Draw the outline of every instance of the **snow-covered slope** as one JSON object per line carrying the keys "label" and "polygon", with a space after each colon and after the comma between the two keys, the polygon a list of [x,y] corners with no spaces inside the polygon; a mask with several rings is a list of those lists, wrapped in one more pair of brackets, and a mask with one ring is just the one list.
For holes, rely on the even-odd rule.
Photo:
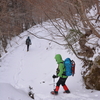
{"label": "snow-covered slope", "polygon": [[[3,55],[0,70],[0,100],[32,100],[28,95],[28,91],[29,91],[28,87],[30,86],[33,87],[33,91],[35,98],[35,100],[54,100],[52,99],[61,100],[99,100],[100,98],[100,93],[99,91],[91,90],[86,90],[84,87],[84,86],[81,75],[82,62],[78,59],[76,58],[74,54],[71,53],[71,54],[56,44],[49,42],[45,40],[40,40],[30,35],[26,32],[25,32],[20,35],[21,38],[17,37],[13,38],[10,44],[12,47],[9,46],[7,47],[8,53],[4,54]],[[63,94],[63,89],[64,88],[60,87],[59,94],[58,96],[54,96],[50,94],[50,90],[51,92],[54,88],[54,83],[52,77],[53,74],[55,74],[57,66],[56,62],[54,58],[55,54],[61,54],[63,59],[69,57],[75,61],[76,63],[76,69],[75,73],[76,73],[74,77],[70,76],[67,80],[66,83],[69,88],[71,92],[70,94]],[[32,44],[30,47],[30,49],[28,53],[26,50],[25,40],[27,37],[27,35],[30,36],[31,40],[32,40]],[[44,34],[43,28],[39,27],[35,27],[35,31],[37,30]],[[57,80],[56,78],[55,83]]]}

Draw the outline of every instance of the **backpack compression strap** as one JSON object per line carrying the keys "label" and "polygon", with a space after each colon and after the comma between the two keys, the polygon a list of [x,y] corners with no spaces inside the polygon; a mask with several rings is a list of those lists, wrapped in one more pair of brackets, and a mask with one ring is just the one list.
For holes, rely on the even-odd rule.
{"label": "backpack compression strap", "polygon": [[75,72],[75,63],[72,59],[71,63],[72,61],[72,73],[74,76]]}

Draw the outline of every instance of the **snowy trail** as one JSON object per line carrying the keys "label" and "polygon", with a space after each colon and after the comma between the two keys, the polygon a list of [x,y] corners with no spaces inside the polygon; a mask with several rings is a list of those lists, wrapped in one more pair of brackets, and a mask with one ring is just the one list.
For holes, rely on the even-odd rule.
{"label": "snowy trail", "polygon": [[[52,77],[50,82],[50,80],[49,80],[52,74],[52,70],[55,74],[55,70],[53,71],[52,67],[50,68],[52,69],[47,72],[46,73],[48,64],[50,61],[46,58],[51,57],[49,56],[53,54],[50,54],[51,51],[46,52],[46,50],[42,50],[41,52],[41,50],[37,51],[39,53],[37,53],[33,51],[26,52],[26,50],[20,49],[22,50],[18,58],[20,59],[17,61],[18,65],[12,68],[16,69],[14,68],[16,67],[17,69],[15,74],[11,76],[13,76],[14,84],[12,85],[16,85],[14,86],[19,87],[23,88],[23,87],[31,85],[33,87],[34,87],[34,83],[37,84],[34,89],[38,90],[37,89],[37,87],[42,89],[46,86],[48,86],[46,87],[50,86],[52,91],[52,85],[48,85],[50,84],[49,82],[53,83],[52,82]],[[85,97],[83,94],[75,93],[77,94],[67,94],[69,95],[63,94],[59,94],[59,96],[54,98],[58,100],[65,100],[65,98],[66,96],[67,100],[93,100],[91,99],[87,99],[90,98],[86,95]],[[50,89],[47,89],[44,93],[47,92],[46,94],[49,95],[45,97],[45,96],[42,90],[42,92],[43,93],[39,92],[40,90],[40,89],[37,91],[34,92],[37,92],[36,96],[36,100],[53,100],[51,99],[55,97],[51,95],[50,94]],[[12,58],[11,56],[10,61],[14,60],[15,62],[16,58],[14,56],[16,52],[18,52],[20,48],[16,49],[16,50],[12,52]],[[38,67],[41,65],[37,63],[38,61],[39,59],[41,62],[42,67]],[[42,70],[43,68],[44,72],[42,71],[38,73],[40,74],[36,73],[39,71],[37,70]],[[34,55],[32,56],[31,57],[30,59],[30,54],[31,55]],[[38,92],[41,93],[41,94],[38,94]],[[39,78],[37,78],[38,76],[39,74]],[[26,76],[27,73],[27,78]],[[31,72],[30,70],[31,68]],[[35,83],[34,81],[35,79]]]}
{"label": "snowy trail", "polygon": [[[52,88],[54,84],[50,85],[51,82],[52,84],[52,77],[51,80],[49,80],[52,74],[56,72],[55,71],[51,66],[51,69],[47,70],[48,68],[48,63],[50,63],[50,61],[46,58],[51,57],[53,57],[51,56],[55,54],[54,53],[50,53],[51,51],[46,52],[46,50],[42,50],[41,52],[41,49],[36,51],[35,52],[30,50],[29,52],[26,52],[26,50],[22,48],[18,48],[12,52],[12,58],[11,56],[10,61],[14,60],[15,62],[16,58],[14,56],[16,52],[19,52],[17,51],[22,50],[18,53],[20,53],[18,58],[20,59],[17,61],[18,65],[12,68],[16,69],[14,68],[16,67],[17,69],[15,74],[14,72],[13,78],[14,84],[12,84],[16,87],[20,87],[22,88],[26,86],[27,88],[30,84],[33,88],[34,87],[34,83],[37,84],[34,89],[35,89],[36,99],[37,100],[52,100],[53,98],[59,100],[65,100],[66,97],[67,99],[68,100],[94,100],[92,99],[87,99],[90,98],[88,95],[76,93],[65,95],[67,94],[62,94],[60,93],[58,97],[56,95],[55,98],[50,93],[50,91],[54,88]],[[47,89],[44,93],[45,93],[49,96],[44,97],[46,96],[43,94],[43,91],[42,92],[38,92],[41,90],[39,89],[38,90],[37,92],[37,88],[40,88],[42,89],[46,86],[52,87],[50,88],[52,89]],[[41,67],[39,67],[40,65],[38,62],[37,64],[38,60],[41,62]],[[39,70],[39,74],[37,73],[39,69],[40,70],[42,70],[41,73]],[[30,59],[30,54],[31,55],[34,55],[32,56],[31,57]],[[51,64],[49,64],[53,66],[55,65]],[[37,94],[40,93],[42,94]],[[31,68],[31,72],[30,70]],[[27,77],[26,75],[27,73]],[[39,76],[38,78],[38,74]]]}
{"label": "snowy trail", "polygon": [[[16,47],[11,50],[11,52],[4,56],[2,63],[2,66],[0,70],[0,83],[8,83],[11,85],[10,88],[12,85],[14,90],[14,87],[16,92],[16,88],[21,89],[17,91],[19,96],[19,91],[29,99],[20,99],[17,97],[16,99],[10,94],[9,93],[9,98],[4,100],[31,100],[32,99],[28,97],[28,90],[29,84],[32,88],[33,86],[33,92],[35,95],[35,100],[76,100],[99,100],[98,97],[99,97],[99,93],[94,91],[93,93],[89,90],[84,89],[84,86],[82,86],[82,82],[81,71],[82,62],[73,55],[68,53],[67,51],[60,48],[54,45],[47,45],[50,43],[36,39],[37,40],[33,39],[32,41],[33,45],[30,46],[30,50],[28,53],[26,50],[26,46],[23,42],[22,45]],[[76,73],[74,77],[69,77],[66,83],[68,86],[71,92],[70,94],[63,94],[63,88],[61,87],[59,91],[59,95],[58,96],[54,96],[50,94],[50,90],[51,92],[54,88],[54,85],[52,77],[53,73],[54,75],[57,67],[57,66],[56,62],[54,58],[55,54],[56,54],[59,53],[63,56],[63,59],[67,58],[65,57],[69,57],[74,60],[75,60],[76,64]],[[6,89],[7,92],[10,89]],[[57,80],[58,79],[55,79],[55,83]],[[1,98],[0,100],[2,100]],[[5,76],[7,77],[4,77]],[[3,88],[4,90],[4,87]]]}

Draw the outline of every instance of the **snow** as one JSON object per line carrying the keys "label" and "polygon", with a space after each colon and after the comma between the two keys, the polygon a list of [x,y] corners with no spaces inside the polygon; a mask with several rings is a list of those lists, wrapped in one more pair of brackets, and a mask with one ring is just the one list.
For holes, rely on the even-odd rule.
{"label": "snow", "polygon": [[[29,86],[33,87],[32,93],[33,91],[35,100],[55,100],[53,99],[60,100],[99,100],[100,98],[100,91],[92,90],[86,90],[82,79],[81,72],[83,63],[73,54],[68,52],[63,48],[56,44],[52,42],[48,42],[48,41],[42,39],[42,40],[36,38],[32,35],[27,32],[23,32],[20,36],[16,37],[15,37],[10,41],[10,45],[8,45],[7,50],[8,52],[5,54],[3,54],[1,63],[0,72],[0,100],[31,100],[33,99],[28,96],[29,88]],[[55,84],[52,78],[52,75],[56,73],[57,64],[54,58],[55,56],[55,54],[61,54],[63,59],[69,57],[75,61],[76,62],[76,66],[75,75],[74,77],[71,76],[67,78],[66,84],[69,88],[71,92],[70,94],[64,94],[63,91],[64,91],[62,87],[61,86],[59,92],[58,96],[54,96],[49,93],[54,89]],[[26,40],[27,36],[31,36],[30,37],[32,41],[32,46],[31,44],[30,48],[29,52],[26,51],[25,38]],[[35,27],[30,30],[34,32],[37,32],[42,34],[46,34],[47,31],[43,31],[43,28],[41,27],[36,27],[35,25]],[[55,83],[56,83],[58,79],[55,79]]]}

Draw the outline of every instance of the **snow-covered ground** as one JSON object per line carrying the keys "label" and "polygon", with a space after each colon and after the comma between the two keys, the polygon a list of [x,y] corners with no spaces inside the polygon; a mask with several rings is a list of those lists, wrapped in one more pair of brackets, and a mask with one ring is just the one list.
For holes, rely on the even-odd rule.
{"label": "snow-covered ground", "polygon": [[[100,100],[100,91],[93,90],[89,90],[85,89],[85,87],[83,83],[81,73],[82,67],[82,63],[74,54],[70,53],[66,50],[65,50],[56,44],[45,40],[40,40],[30,35],[26,32],[25,32],[20,35],[21,38],[17,37],[13,38],[10,44],[7,48],[8,53],[4,54],[3,54],[1,63],[0,72],[0,100],[33,100],[28,96],[29,86],[33,87],[32,93],[33,91],[35,99],[36,100],[81,100]],[[57,66],[57,64],[54,58],[55,56],[55,54],[61,54],[63,59],[69,57],[75,61],[76,62],[76,66],[75,75],[74,77],[71,76],[67,79],[66,84],[69,88],[71,92],[70,94],[64,94],[63,91],[64,91],[62,87],[60,87],[59,94],[58,96],[54,96],[49,93],[54,89],[54,82],[52,78],[52,75],[55,74]],[[31,40],[32,40],[32,44],[30,47],[29,53],[28,51],[27,53],[25,42],[26,37],[27,39],[27,35],[30,36]],[[33,31],[37,31],[42,33],[40,34],[44,34],[43,28],[39,27],[35,27]],[[55,81],[56,84],[57,80],[57,78]]]}

